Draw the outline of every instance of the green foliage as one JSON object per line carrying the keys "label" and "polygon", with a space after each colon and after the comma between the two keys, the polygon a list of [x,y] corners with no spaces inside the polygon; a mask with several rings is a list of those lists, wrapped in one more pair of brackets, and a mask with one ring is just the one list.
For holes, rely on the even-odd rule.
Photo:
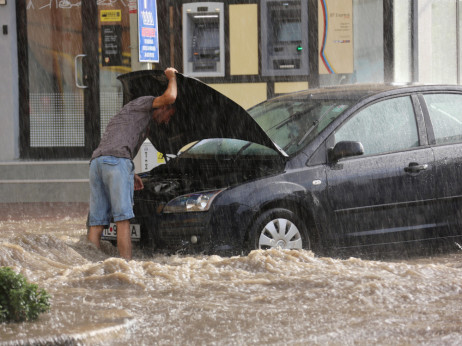
{"label": "green foliage", "polygon": [[37,319],[40,313],[48,311],[50,306],[49,301],[50,295],[43,289],[38,289],[38,285],[29,283],[26,280],[21,274],[16,274],[10,267],[0,267],[0,322],[14,321],[16,322],[25,321],[29,321]]}

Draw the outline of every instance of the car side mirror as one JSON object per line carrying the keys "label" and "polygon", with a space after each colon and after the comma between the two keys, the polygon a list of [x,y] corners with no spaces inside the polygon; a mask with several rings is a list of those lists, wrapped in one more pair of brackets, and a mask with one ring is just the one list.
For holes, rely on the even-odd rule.
{"label": "car side mirror", "polygon": [[341,141],[336,144],[333,148],[329,148],[328,153],[328,157],[330,162],[335,162],[341,159],[346,157],[364,155],[364,149],[362,143],[353,141]]}

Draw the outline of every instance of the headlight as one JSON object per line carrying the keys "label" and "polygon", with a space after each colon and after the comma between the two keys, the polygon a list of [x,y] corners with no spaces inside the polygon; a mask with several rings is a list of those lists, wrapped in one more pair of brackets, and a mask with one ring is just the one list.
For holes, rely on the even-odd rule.
{"label": "headlight", "polygon": [[185,195],[180,196],[170,201],[166,205],[163,210],[164,213],[172,213],[193,212],[208,211],[215,197],[223,191],[223,189],[220,190],[216,190],[208,191],[193,193]]}

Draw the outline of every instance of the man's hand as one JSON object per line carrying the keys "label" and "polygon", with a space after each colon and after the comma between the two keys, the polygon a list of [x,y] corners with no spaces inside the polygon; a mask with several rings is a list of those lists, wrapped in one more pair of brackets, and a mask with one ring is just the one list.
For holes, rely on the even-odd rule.
{"label": "man's hand", "polygon": [[166,69],[165,70],[164,72],[166,76],[169,80],[172,78],[176,78],[176,74],[178,71],[174,68],[170,67]]}
{"label": "man's hand", "polygon": [[134,190],[142,190],[144,187],[144,185],[141,178],[136,174],[134,176]]}

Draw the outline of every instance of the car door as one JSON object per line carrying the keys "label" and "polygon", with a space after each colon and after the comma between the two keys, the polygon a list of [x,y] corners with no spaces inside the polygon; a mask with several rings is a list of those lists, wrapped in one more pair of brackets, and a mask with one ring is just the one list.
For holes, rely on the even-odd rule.
{"label": "car door", "polygon": [[462,94],[458,93],[440,92],[438,93],[427,93],[419,96],[423,101],[423,110],[426,117],[426,122],[429,129],[429,141],[433,148],[435,159],[435,166],[436,184],[435,192],[439,208],[436,221],[442,226],[447,225],[450,227],[440,227],[438,237],[453,236],[462,236],[461,230],[462,182]]}
{"label": "car door", "polygon": [[434,215],[432,209],[434,190],[434,161],[432,149],[419,144],[426,141],[425,134],[418,130],[413,100],[410,95],[384,99],[364,107],[347,119],[335,132],[329,140],[334,144],[343,141],[360,141],[364,148],[364,155],[342,159],[329,165],[327,171],[328,193],[329,202],[334,214],[330,226],[340,245],[352,246],[375,245],[400,241],[407,241],[425,238],[426,231],[434,228]]}

